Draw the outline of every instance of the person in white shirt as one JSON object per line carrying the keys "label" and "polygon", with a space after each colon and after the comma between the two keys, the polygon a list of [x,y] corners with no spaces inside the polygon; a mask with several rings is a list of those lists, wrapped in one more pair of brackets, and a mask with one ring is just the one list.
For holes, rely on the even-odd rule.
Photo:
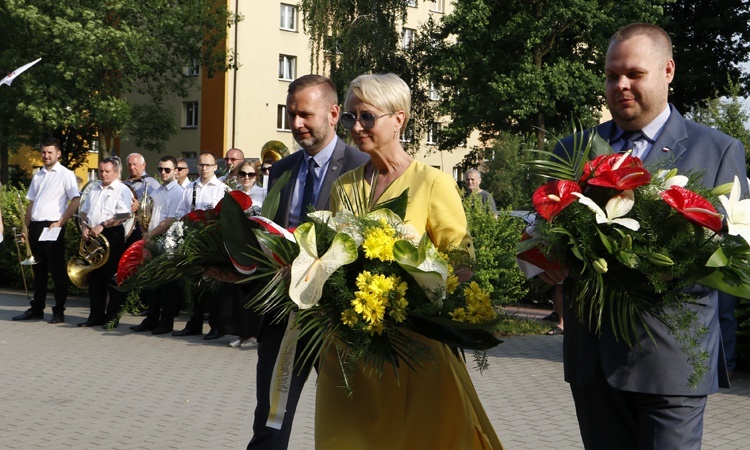
{"label": "person in white shirt", "polygon": [[[223,197],[227,189],[226,185],[217,179],[215,175],[216,165],[216,160],[213,154],[205,152],[198,155],[198,167],[200,176],[184,190],[183,197],[177,212],[177,217],[181,217],[194,210],[206,210],[214,208]],[[203,338],[207,340],[216,339],[224,336],[220,319],[219,301],[210,301],[205,295],[194,302],[190,319],[183,330],[172,332],[173,336],[186,336],[202,334],[203,322],[207,302],[210,302],[209,320],[210,332]]]}
{"label": "person in white shirt", "polygon": [[184,189],[188,187],[191,182],[188,177],[189,173],[189,167],[187,162],[185,158],[177,158],[176,175],[176,180],[180,186]]}
{"label": "person in white shirt", "polygon": [[131,211],[132,193],[128,187],[120,181],[120,159],[116,157],[107,157],[99,165],[99,176],[101,183],[95,186],[82,205],[82,239],[95,238],[101,235],[107,239],[109,246],[109,257],[103,266],[91,272],[88,277],[89,287],[90,312],[87,321],[78,324],[79,327],[88,327],[108,324],[117,325],[125,297],[124,293],[116,289],[115,275],[119,261],[125,249],[124,219]]}
{"label": "person in white shirt", "polygon": [[[154,191],[159,188],[160,185],[158,181],[147,173],[146,168],[146,163],[144,157],[138,153],[131,153],[126,157],[126,162],[130,175],[123,183],[131,187],[136,197],[137,202],[141,200],[145,191],[149,196]],[[142,238],[142,228],[136,220],[135,227],[130,235],[126,240],[126,247]],[[137,211],[133,208],[133,212]]]}
{"label": "person in white shirt", "polygon": [[[52,274],[55,290],[55,305],[52,309],[53,315],[49,322],[53,324],[64,322],[64,313],[67,296],[68,277],[66,272],[64,235],[66,222],[77,211],[80,200],[80,194],[74,173],[60,164],[61,148],[59,140],[55,138],[49,138],[41,144],[41,158],[44,165],[33,177],[27,195],[29,201],[24,219],[28,232],[29,243],[36,264],[32,265],[34,280],[34,296],[30,303],[30,308],[21,315],[13,317],[13,320],[43,319],[43,312],[46,306],[48,271]],[[51,241],[39,241],[40,236],[45,228],[60,228],[60,232],[56,239]]]}
{"label": "person in white shirt", "polygon": [[[164,156],[159,161],[157,169],[162,183],[160,187],[151,194],[153,208],[148,230],[143,233],[143,238],[147,243],[156,236],[166,233],[177,217],[177,210],[182,200],[183,189],[179,185],[175,178],[177,162],[173,156]],[[174,319],[178,303],[177,289],[179,284],[175,282],[169,282],[152,289],[143,291],[141,298],[146,300],[147,306],[147,316],[139,325],[131,326],[130,329],[137,332],[151,331],[155,336],[173,331]]]}
{"label": "person in white shirt", "polygon": [[224,159],[225,161],[226,173],[218,179],[234,189],[237,187],[241,181],[237,176],[239,167],[244,161],[244,153],[239,148],[232,148],[227,151]]}
{"label": "person in white shirt", "polygon": [[237,175],[240,185],[238,189],[250,197],[252,201],[252,206],[257,207],[261,207],[265,199],[267,192],[265,189],[257,184],[258,176],[256,169],[256,164],[248,161],[239,165]]}

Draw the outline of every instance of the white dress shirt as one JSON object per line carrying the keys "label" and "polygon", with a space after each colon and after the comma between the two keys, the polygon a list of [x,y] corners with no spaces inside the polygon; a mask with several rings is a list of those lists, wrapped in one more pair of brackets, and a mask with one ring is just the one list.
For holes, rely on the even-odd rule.
{"label": "white dress shirt", "polygon": [[267,192],[264,188],[255,184],[247,191],[241,191],[250,197],[252,201],[252,206],[261,207],[265,199]]}
{"label": "white dress shirt", "polygon": [[57,162],[49,171],[44,167],[33,176],[26,198],[34,202],[31,213],[31,220],[35,222],[46,221],[56,222],[60,220],[66,209],[70,200],[80,196],[80,194],[74,173]]}
{"label": "white dress shirt", "polygon": [[173,219],[178,217],[177,212],[181,202],[184,190],[175,179],[173,181],[156,189],[151,195],[153,203],[153,208],[148,230],[151,231],[166,219],[172,218]]}
{"label": "white dress shirt", "polygon": [[223,197],[227,189],[226,185],[213,176],[204,186],[198,179],[191,183],[183,192],[183,197],[177,212],[177,217],[181,217],[190,212],[197,209],[206,210],[214,208]]}
{"label": "white dress shirt", "polygon": [[109,186],[103,187],[100,183],[92,188],[82,207],[82,213],[87,215],[87,224],[89,228],[93,228],[103,222],[111,219],[117,214],[127,214],[131,212],[132,198],[132,191],[123,183],[119,180],[114,180]]}

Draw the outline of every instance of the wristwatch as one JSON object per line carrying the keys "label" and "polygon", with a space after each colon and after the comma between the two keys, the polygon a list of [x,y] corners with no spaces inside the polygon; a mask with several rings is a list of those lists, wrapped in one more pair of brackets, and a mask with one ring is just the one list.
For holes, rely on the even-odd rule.
{"label": "wristwatch", "polygon": [[101,228],[106,228],[105,225],[105,221],[103,221],[99,224],[103,227]]}

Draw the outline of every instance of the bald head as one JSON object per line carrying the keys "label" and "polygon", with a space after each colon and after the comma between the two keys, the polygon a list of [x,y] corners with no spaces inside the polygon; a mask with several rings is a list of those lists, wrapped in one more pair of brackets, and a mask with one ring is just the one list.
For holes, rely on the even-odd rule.
{"label": "bald head", "polygon": [[130,172],[130,178],[140,178],[141,174],[145,172],[146,165],[144,157],[138,153],[132,153],[127,156],[126,161],[128,168]]}

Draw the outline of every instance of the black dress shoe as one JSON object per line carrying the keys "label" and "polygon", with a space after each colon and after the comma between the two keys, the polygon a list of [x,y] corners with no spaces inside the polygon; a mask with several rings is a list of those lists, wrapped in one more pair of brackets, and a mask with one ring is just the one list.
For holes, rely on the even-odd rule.
{"label": "black dress shoe", "polygon": [[212,340],[220,338],[224,336],[224,333],[219,332],[217,329],[213,329],[202,338],[205,340]]}
{"label": "black dress shoe", "polygon": [[91,327],[104,325],[104,322],[98,322],[90,321],[86,320],[88,321],[82,322],[77,324],[77,327]]}
{"label": "black dress shoe", "polygon": [[43,319],[44,315],[43,312],[35,312],[30,310],[26,310],[23,314],[16,316],[12,317],[13,322],[14,321],[33,320],[39,320]]}
{"label": "black dress shoe", "polygon": [[53,324],[64,323],[64,315],[53,315],[51,319],[49,321],[50,324]]}
{"label": "black dress shoe", "polygon": [[142,324],[138,324],[140,325],[129,326],[130,330],[137,332],[151,331],[154,330],[154,327]]}
{"label": "black dress shoe", "polygon": [[173,332],[172,335],[175,336],[186,336],[197,335],[201,335],[202,333],[201,331],[193,330],[187,328],[182,330]]}
{"label": "black dress shoe", "polygon": [[160,335],[169,333],[173,331],[171,328],[167,328],[159,327],[155,329],[150,332],[154,335]]}

